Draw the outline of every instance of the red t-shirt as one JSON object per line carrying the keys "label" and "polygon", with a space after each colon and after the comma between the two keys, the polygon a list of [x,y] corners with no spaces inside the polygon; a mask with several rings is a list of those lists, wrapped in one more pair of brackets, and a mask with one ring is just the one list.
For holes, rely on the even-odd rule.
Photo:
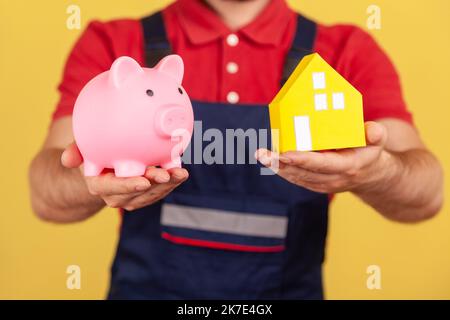
{"label": "red t-shirt", "polygon": [[[237,31],[231,31],[213,11],[197,0],[178,0],[162,11],[168,37],[174,52],[182,56],[185,64],[185,74],[183,85],[192,99],[213,102],[222,102],[248,104],[262,103],[267,105],[280,89],[279,85],[286,53],[290,48],[296,29],[296,13],[289,8],[283,0],[272,0],[254,21]],[[393,65],[388,57],[369,34],[357,27],[346,25],[326,26],[319,24],[314,50],[318,53],[363,94],[365,120],[373,120],[387,117],[400,119],[412,123],[412,116],[407,110],[402,94],[399,78]],[[53,115],[54,119],[71,114],[78,93],[89,80],[98,74],[109,69],[115,58],[124,55],[132,57],[144,66],[144,46],[143,31],[139,20],[124,19],[107,22],[91,22],[75,45],[67,61],[62,81],[59,87],[60,100]]]}

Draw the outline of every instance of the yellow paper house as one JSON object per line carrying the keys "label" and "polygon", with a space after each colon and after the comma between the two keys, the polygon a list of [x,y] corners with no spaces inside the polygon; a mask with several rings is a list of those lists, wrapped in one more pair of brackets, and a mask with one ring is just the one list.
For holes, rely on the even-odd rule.
{"label": "yellow paper house", "polygon": [[319,54],[315,53],[307,56],[301,61],[269,106],[270,120],[272,132],[272,150],[280,153],[288,151],[313,151],[346,148],[365,146],[365,138],[362,95],[346,80],[325,61]]}

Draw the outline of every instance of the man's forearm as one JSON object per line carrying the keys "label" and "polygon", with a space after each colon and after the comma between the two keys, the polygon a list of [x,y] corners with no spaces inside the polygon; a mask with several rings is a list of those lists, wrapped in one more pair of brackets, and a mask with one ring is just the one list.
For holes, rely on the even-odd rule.
{"label": "man's forearm", "polygon": [[379,168],[374,174],[372,181],[355,190],[354,193],[386,217],[393,220],[405,222],[413,222],[423,220],[431,217],[438,212],[442,204],[442,193],[443,175],[441,167],[435,157],[428,151],[421,149],[414,149],[403,152],[392,152],[384,151],[381,156]]}
{"label": "man's forearm", "polygon": [[63,167],[60,160],[63,149],[52,148],[43,150],[39,153],[33,161],[30,167],[29,177],[31,188],[31,200],[34,211],[43,219],[55,222],[70,222],[79,221],[87,218],[101,209],[104,205],[103,200],[89,193],[81,173],[79,169],[68,169]]}

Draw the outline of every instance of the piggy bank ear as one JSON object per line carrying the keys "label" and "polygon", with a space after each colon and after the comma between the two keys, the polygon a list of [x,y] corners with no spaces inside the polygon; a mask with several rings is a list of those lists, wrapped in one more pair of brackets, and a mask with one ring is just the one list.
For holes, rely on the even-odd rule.
{"label": "piggy bank ear", "polygon": [[160,60],[160,62],[154,68],[170,76],[175,79],[176,82],[181,85],[184,73],[184,66],[182,58],[178,55],[169,55]]}
{"label": "piggy bank ear", "polygon": [[109,79],[112,85],[116,87],[116,88],[120,88],[123,84],[125,82],[130,78],[138,74],[144,72],[140,66],[133,58],[127,56],[123,56],[116,59],[113,63],[110,70]]}

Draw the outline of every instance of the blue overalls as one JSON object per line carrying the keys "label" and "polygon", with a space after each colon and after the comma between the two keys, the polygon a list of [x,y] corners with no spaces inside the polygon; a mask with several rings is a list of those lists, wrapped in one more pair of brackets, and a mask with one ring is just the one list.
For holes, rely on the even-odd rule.
{"label": "blue overalls", "polygon": [[[194,163],[194,150],[206,150],[213,139],[196,139],[196,134],[207,135],[208,129],[219,130],[223,137],[229,137],[223,150],[215,150],[212,154],[225,163],[201,164],[183,163],[190,175],[189,179],[164,199],[154,204],[123,215],[120,239],[112,269],[109,299],[323,299],[322,266],[327,228],[328,196],[310,191],[291,184],[276,175],[261,175],[261,166],[252,158],[256,147],[248,137],[255,132],[270,132],[268,108],[262,105],[235,105],[193,101],[194,119],[201,122],[201,133],[196,126],[189,152]],[[160,12],[142,20],[145,40],[147,65],[151,67],[163,56],[171,51]],[[286,61],[284,73],[285,80],[303,56],[312,50],[316,32],[316,24],[299,15],[296,36]]]}

